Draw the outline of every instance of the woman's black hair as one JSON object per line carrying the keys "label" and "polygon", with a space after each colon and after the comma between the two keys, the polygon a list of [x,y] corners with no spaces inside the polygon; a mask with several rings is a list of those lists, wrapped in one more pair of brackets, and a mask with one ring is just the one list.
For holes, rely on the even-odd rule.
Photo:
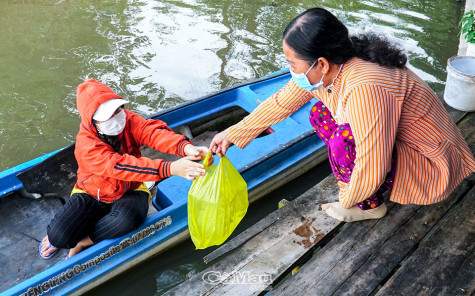
{"label": "woman's black hair", "polygon": [[337,64],[342,64],[351,58],[356,57],[387,67],[394,68],[404,68],[407,61],[407,57],[404,51],[384,38],[373,34],[364,34],[356,36],[349,36],[347,27],[331,13],[323,8],[313,8],[305,11],[292,20],[283,32],[283,38],[287,45],[295,51],[302,59],[312,63],[321,57],[326,58],[329,62]]}
{"label": "woman's black hair", "polygon": [[115,136],[107,135],[100,133],[98,133],[98,138],[104,142],[112,147],[116,153],[118,153],[120,152],[121,144],[121,140],[119,135]]}

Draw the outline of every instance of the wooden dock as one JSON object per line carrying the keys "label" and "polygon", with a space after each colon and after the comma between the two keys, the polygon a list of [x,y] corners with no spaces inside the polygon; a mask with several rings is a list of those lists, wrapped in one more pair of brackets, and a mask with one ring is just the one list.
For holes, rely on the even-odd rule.
{"label": "wooden dock", "polygon": [[[206,256],[204,261],[210,263],[209,267],[166,293],[165,295],[364,295],[475,295],[475,172],[464,180],[447,199],[437,204],[427,206],[403,205],[388,202],[389,213],[381,219],[347,223],[341,222],[327,216],[321,209],[321,204],[338,200],[338,188],[335,178],[331,175],[285,206],[273,212],[251,227]],[[475,113],[458,112],[444,104],[469,144],[471,150],[475,152]]]}

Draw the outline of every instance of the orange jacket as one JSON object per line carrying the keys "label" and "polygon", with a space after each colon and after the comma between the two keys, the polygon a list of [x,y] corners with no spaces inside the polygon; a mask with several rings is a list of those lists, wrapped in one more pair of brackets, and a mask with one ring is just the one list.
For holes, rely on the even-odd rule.
{"label": "orange jacket", "polygon": [[76,141],[75,156],[79,166],[75,188],[83,190],[93,197],[104,202],[113,202],[121,197],[126,191],[137,189],[143,181],[159,181],[170,176],[170,163],[160,159],[151,159],[141,156],[140,146],[145,145],[149,147],[166,153],[184,156],[184,147],[191,143],[185,136],[174,133],[164,122],[159,120],[145,119],[129,110],[125,110],[127,118],[124,131],[119,135],[121,142],[121,150],[118,154],[112,147],[98,138],[97,130],[92,123],[92,116],[101,104],[111,99],[122,98],[105,85],[91,78],[77,87],[77,107],[82,119]]}

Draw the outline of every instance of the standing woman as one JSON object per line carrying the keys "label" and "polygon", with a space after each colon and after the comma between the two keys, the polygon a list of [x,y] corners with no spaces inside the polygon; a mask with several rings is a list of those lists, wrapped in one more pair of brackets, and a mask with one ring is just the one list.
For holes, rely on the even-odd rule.
{"label": "standing woman", "polygon": [[281,90],[267,99],[239,123],[216,135],[210,145],[211,150],[220,155],[225,153],[232,142],[242,149],[266,128],[285,119],[314,97],[320,100],[311,108],[310,121],[316,132],[327,145],[329,159],[340,189],[339,201],[321,206],[329,216],[347,222],[383,217],[388,212],[381,193],[390,189],[390,200],[398,203],[427,205],[443,201],[466,176],[475,171],[475,161],[472,153],[455,124],[435,94],[426,83],[405,66],[407,58],[402,51],[382,38],[373,35],[349,36],[348,29],[333,15],[323,8],[312,8],[302,13],[290,22],[283,34],[283,50],[290,67],[292,78]]}

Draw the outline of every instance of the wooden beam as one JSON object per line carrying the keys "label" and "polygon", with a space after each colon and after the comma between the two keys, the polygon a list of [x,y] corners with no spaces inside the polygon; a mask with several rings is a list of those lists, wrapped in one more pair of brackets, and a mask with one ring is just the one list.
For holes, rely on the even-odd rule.
{"label": "wooden beam", "polygon": [[[298,271],[296,275],[285,282],[275,291],[275,295],[370,295],[412,251],[428,235],[431,230],[457,202],[465,196],[475,183],[475,174],[471,174],[447,199],[440,203],[428,206],[408,205],[395,204],[384,218],[377,221],[371,220],[354,223],[349,223],[347,228],[337,236]],[[401,293],[400,295],[420,295],[420,293]],[[409,281],[404,284],[410,286]]]}
{"label": "wooden beam", "polygon": [[473,295],[475,291],[475,267],[474,263],[475,253],[475,188],[472,189],[465,198],[454,210],[450,212],[447,218],[431,236],[424,240],[414,253],[406,260],[402,266],[391,278],[376,295]]}
{"label": "wooden beam", "polygon": [[[321,209],[320,204],[338,200],[338,187],[334,176],[329,176],[285,207],[276,211],[229,242],[229,246],[220,248],[206,257],[210,262],[229,251],[234,252],[182,284],[169,291],[164,295],[259,295],[267,291],[305,257],[309,256],[322,245],[322,239],[341,225],[346,227],[326,245],[292,277],[273,292],[277,295],[340,294],[358,294],[358,287],[362,287],[368,278],[371,282],[361,294],[369,295],[394,272],[402,261],[425,239],[444,217],[445,213],[455,206],[474,184],[473,176],[465,180],[449,198],[439,204],[428,206],[389,204],[390,210],[387,216],[379,220],[370,220],[346,224],[328,217]],[[462,133],[467,140],[475,137],[473,130],[475,115],[449,109],[452,118],[460,124]],[[473,140],[468,143],[473,146]]]}
{"label": "wooden beam", "polygon": [[[248,295],[257,294],[269,288],[273,280],[281,277],[286,271],[287,267],[297,262],[303,254],[308,252],[327,234],[342,222],[330,218],[323,212],[318,209],[318,204],[335,201],[338,197],[338,189],[335,178],[331,175],[280,210],[280,214],[287,213],[271,223],[258,235],[253,237],[242,245],[231,254],[210,267],[196,275],[184,283],[167,292],[165,295],[221,295],[225,293],[232,295]],[[240,284],[228,284],[239,282],[242,278],[247,276],[254,277],[264,276],[268,277],[269,281],[252,283],[248,282]],[[210,283],[209,275],[213,275],[214,282]],[[269,220],[273,216],[268,216]]]}

